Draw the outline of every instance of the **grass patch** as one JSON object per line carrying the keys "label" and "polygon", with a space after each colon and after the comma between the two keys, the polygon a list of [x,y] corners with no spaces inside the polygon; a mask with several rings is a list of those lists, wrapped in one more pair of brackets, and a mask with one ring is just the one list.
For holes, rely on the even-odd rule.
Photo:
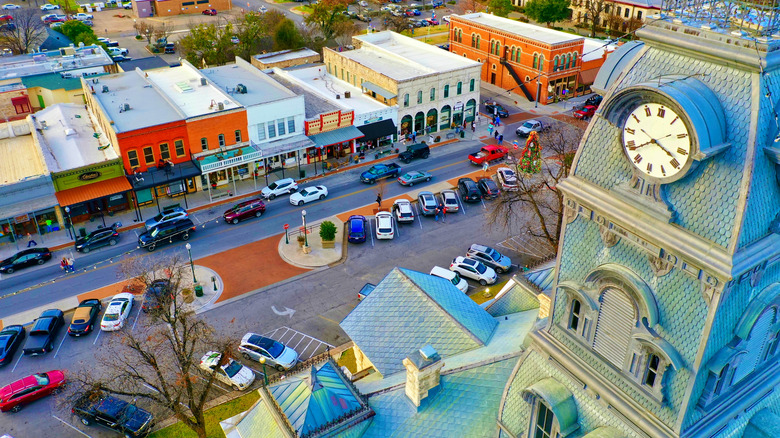
{"label": "grass patch", "polygon": [[[223,404],[213,407],[205,412],[205,419],[207,424],[206,431],[208,438],[226,438],[219,424],[219,422],[241,413],[249,409],[259,398],[259,394],[256,390]],[[197,435],[181,423],[177,423],[172,425],[151,434],[148,438],[197,438]]]}
{"label": "grass patch", "polygon": [[303,6],[298,6],[291,8],[292,11],[296,11],[301,14],[305,15],[310,14],[313,10],[311,6],[307,5],[301,5]]}
{"label": "grass patch", "polygon": [[[475,292],[468,296],[479,305],[494,298],[506,284],[509,280],[489,286],[478,286]],[[484,292],[486,289],[490,291],[490,296],[485,296]]]}
{"label": "grass patch", "polygon": [[[74,10],[78,11],[79,6],[75,0],[54,0],[49,2],[60,6],[61,10],[66,9],[69,5],[71,9]],[[61,12],[53,11],[47,11],[47,13],[59,13]]]}
{"label": "grass patch", "polygon": [[448,42],[449,36],[448,34],[444,34],[442,35],[426,36],[422,38],[416,38],[420,41],[430,44],[434,45],[443,44],[447,42]]}
{"label": "grass patch", "polygon": [[[448,23],[443,25],[440,25],[423,27],[414,29],[414,33],[413,35],[411,29],[408,29],[401,32],[403,35],[411,37],[423,35],[434,34],[438,33],[449,32],[449,27]],[[413,17],[417,19],[421,17]]]}

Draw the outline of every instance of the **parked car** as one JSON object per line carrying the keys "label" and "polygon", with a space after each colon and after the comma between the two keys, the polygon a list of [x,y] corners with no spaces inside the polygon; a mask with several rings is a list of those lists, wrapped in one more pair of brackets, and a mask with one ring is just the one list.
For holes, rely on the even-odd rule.
{"label": "parked car", "polygon": [[115,223],[108,227],[105,228],[101,227],[90,233],[84,237],[78,237],[75,242],[75,249],[80,252],[88,253],[93,249],[99,248],[105,246],[112,246],[116,245],[120,238],[120,234],[116,228],[121,227],[121,223]]}
{"label": "parked car", "polygon": [[122,5],[123,8],[127,10],[128,9],[132,9],[132,2],[123,2]]}
{"label": "parked car", "polygon": [[429,22],[425,19],[420,19],[422,20],[417,20],[416,23],[418,27],[425,27],[429,26]]}
{"label": "parked car", "polygon": [[123,292],[114,296],[108,305],[101,322],[101,331],[116,331],[121,329],[129,316],[133,304],[134,296],[128,292]]}
{"label": "parked car", "polygon": [[261,217],[265,211],[266,207],[262,200],[258,198],[255,198],[246,200],[233,206],[222,215],[226,223],[238,224],[239,221],[254,217]]}
{"label": "parked car", "polygon": [[361,215],[352,215],[348,220],[348,242],[355,243],[361,243],[366,241],[367,237],[367,221],[365,217]]}
{"label": "parked car", "polygon": [[145,313],[162,309],[163,304],[171,303],[173,299],[173,293],[170,280],[166,279],[156,279],[147,287],[144,293],[141,311]]}
{"label": "parked car", "polygon": [[326,198],[328,194],[328,189],[323,185],[319,185],[317,186],[311,186],[303,188],[300,192],[294,193],[290,195],[289,200],[292,205],[301,206],[305,203],[308,203],[317,200],[321,200]]}
{"label": "parked car", "polygon": [[400,153],[398,157],[400,161],[408,164],[414,159],[418,158],[427,159],[430,154],[430,150],[427,144],[423,143],[418,143],[407,146],[406,150]]}
{"label": "parked car", "polygon": [[415,16],[419,16],[421,15],[421,11],[417,9],[413,9],[411,10],[413,15]]}
{"label": "parked car", "polygon": [[450,21],[451,16],[450,15],[446,15],[442,17],[442,21],[446,23],[449,23]]}
{"label": "parked car", "polygon": [[435,25],[439,25],[440,23],[437,19],[433,18],[429,18],[431,19],[427,19],[428,24],[433,26]]}
{"label": "parked car", "polygon": [[63,23],[67,21],[67,17],[64,15],[52,14],[41,17],[41,19],[45,24],[58,23]]}
{"label": "parked car", "polygon": [[42,247],[38,248],[32,248],[23,250],[8,258],[0,262],[0,273],[11,274],[16,271],[23,268],[34,265],[41,265],[51,259],[51,251],[47,248]]}
{"label": "parked car", "polygon": [[251,360],[258,361],[262,358],[265,358],[266,364],[280,371],[284,371],[289,369],[296,365],[299,356],[297,352],[292,348],[272,339],[253,333],[248,333],[244,335],[238,348],[239,352],[246,358]]}
{"label": "parked car", "polygon": [[55,4],[46,3],[46,4],[41,5],[40,8],[41,11],[48,11],[58,9],[60,9],[60,6]]}
{"label": "parked car", "polygon": [[120,56],[125,56],[129,53],[128,49],[124,48],[114,47],[110,47],[107,51],[109,55],[113,57]]}
{"label": "parked car", "polygon": [[520,137],[527,137],[532,131],[543,132],[549,130],[549,125],[539,120],[532,119],[524,122],[521,126],[516,129],[516,134]]}
{"label": "parked car", "polygon": [[85,19],[87,20],[82,20],[81,22],[86,25],[90,27],[94,27],[94,22],[90,19]]}
{"label": "parked car", "polygon": [[164,48],[164,53],[167,54],[171,54],[175,53],[175,43],[171,42],[168,43],[167,42]]}
{"label": "parked car", "polygon": [[397,179],[400,184],[404,186],[412,186],[416,183],[426,182],[431,180],[432,176],[430,173],[423,171],[409,171]]}
{"label": "parked car", "polygon": [[217,15],[217,11],[214,9],[206,9],[202,11],[202,15],[216,16]]}
{"label": "parked car", "polygon": [[93,424],[101,425],[125,435],[125,437],[136,438],[144,437],[150,433],[154,423],[152,414],[130,403],[112,396],[104,396],[94,400],[86,395],[76,402],[72,408],[72,413],[79,417],[82,424],[89,426]]}
{"label": "parked car", "polygon": [[485,199],[494,199],[500,195],[500,190],[497,185],[492,178],[486,177],[482,177],[477,181],[477,185],[481,193],[481,196]]}
{"label": "parked car", "polygon": [[457,199],[457,194],[452,190],[443,190],[441,193],[442,206],[443,205],[446,213],[455,213],[459,211],[460,204]]}
{"label": "parked car", "polygon": [[52,370],[52,371],[41,373],[37,373],[14,382],[4,387],[0,388],[0,412],[19,412],[23,406],[48,395],[59,391],[65,383],[65,377],[63,372],[59,370]]}
{"label": "parked car", "polygon": [[395,215],[397,223],[401,223],[414,222],[414,214],[412,206],[410,201],[406,199],[398,199],[394,201],[392,209]]}
{"label": "parked car", "polygon": [[83,13],[79,13],[73,14],[71,17],[74,19],[81,21],[89,19],[90,20],[94,19],[94,16],[91,14]]}
{"label": "parked car", "polygon": [[448,270],[444,268],[438,266],[434,266],[430,272],[430,275],[440,277],[445,279],[449,281],[457,288],[462,292],[465,293],[468,291],[468,283],[456,272]]}
{"label": "parked car", "polygon": [[227,358],[225,362],[220,365],[221,354],[213,351],[209,351],[201,358],[200,365],[200,369],[206,373],[215,373],[216,380],[220,381],[232,387],[237,390],[243,390],[249,388],[254,381],[255,375],[253,371],[239,362],[231,358]]}
{"label": "parked car", "polygon": [[232,38],[230,39],[232,44],[238,44],[240,43],[240,39],[236,36],[235,35],[230,37]]}
{"label": "parked car", "polygon": [[23,355],[37,355],[44,354],[52,350],[53,342],[59,329],[64,323],[63,311],[56,309],[50,309],[42,312],[39,318],[34,321],[24,346],[23,351]]}
{"label": "parked car", "polygon": [[101,43],[108,44],[110,41],[110,39],[105,37],[97,37],[97,41]]}
{"label": "parked car", "polygon": [[488,114],[492,116],[498,115],[501,118],[505,118],[509,116],[508,111],[501,105],[496,102],[489,102],[485,103],[485,107]]}
{"label": "parked car", "polygon": [[168,222],[177,220],[188,217],[188,212],[184,209],[178,206],[165,208],[161,213],[145,221],[146,230],[150,230],[161,224]]}
{"label": "parked car", "polygon": [[272,183],[268,186],[261,190],[261,194],[263,198],[272,200],[281,195],[293,193],[297,191],[298,187],[297,183],[291,178],[284,178]]}
{"label": "parked car", "polygon": [[458,181],[458,190],[460,194],[462,201],[467,202],[479,202],[481,195],[480,191],[476,183],[473,179],[469,178],[460,178]]}
{"label": "parked car", "polygon": [[395,163],[388,163],[386,164],[378,164],[374,165],[366,171],[362,172],[360,176],[361,182],[372,184],[381,179],[397,177],[401,169],[399,165]]}
{"label": "parked car", "polygon": [[82,301],[76,309],[72,317],[72,319],[67,331],[68,335],[75,337],[78,337],[89,334],[93,330],[95,322],[102,308],[102,302],[98,299],[87,299]]}
{"label": "parked car", "polygon": [[472,244],[468,250],[466,256],[469,258],[477,260],[489,267],[493,268],[497,273],[502,274],[510,271],[512,266],[511,259],[492,248],[484,245]]}
{"label": "parked car", "polygon": [[13,21],[13,16],[8,14],[0,14],[0,21]]}
{"label": "parked car", "polygon": [[3,10],[10,10],[21,9],[21,7],[20,5],[12,4],[5,4],[1,6]]}
{"label": "parked car", "polygon": [[394,239],[394,229],[393,216],[390,212],[380,211],[375,214],[375,229],[377,240]]}
{"label": "parked car", "polygon": [[134,58],[122,55],[118,55],[116,56],[112,56],[112,61],[116,63],[127,62],[125,61],[130,61]]}
{"label": "parked car", "polygon": [[519,190],[519,186],[516,174],[513,170],[507,167],[501,167],[497,169],[497,178],[499,183],[504,191],[515,191]]}
{"label": "parked car", "polygon": [[604,97],[598,94],[594,94],[587,99],[585,100],[584,105],[587,106],[591,105],[594,106],[598,107],[602,101]]}
{"label": "parked car", "polygon": [[573,112],[573,117],[577,119],[584,120],[589,119],[593,117],[598,107],[591,105],[587,105],[582,108]]}
{"label": "parked car", "polygon": [[462,276],[478,281],[482,286],[495,283],[497,277],[495,271],[491,268],[487,267],[482,263],[476,260],[460,256],[454,259],[450,266],[450,270],[458,273]]}
{"label": "parked car", "polygon": [[475,165],[483,165],[486,161],[488,164],[495,161],[504,159],[508,153],[508,148],[497,145],[487,145],[482,147],[479,151],[473,153],[468,156],[470,162]]}
{"label": "parked car", "polygon": [[2,328],[0,332],[0,366],[6,365],[12,361],[15,352],[21,344],[26,332],[22,325],[10,325]]}
{"label": "parked car", "polygon": [[192,221],[188,218],[184,218],[164,223],[140,235],[138,239],[139,246],[146,249],[151,252],[155,250],[158,245],[172,242],[173,238],[177,237],[185,241],[189,239],[191,233],[196,231],[196,227]]}
{"label": "parked car", "polygon": [[435,210],[438,206],[438,203],[433,193],[429,191],[421,191],[418,195],[418,204],[421,210],[421,214],[425,216],[430,216],[435,214]]}

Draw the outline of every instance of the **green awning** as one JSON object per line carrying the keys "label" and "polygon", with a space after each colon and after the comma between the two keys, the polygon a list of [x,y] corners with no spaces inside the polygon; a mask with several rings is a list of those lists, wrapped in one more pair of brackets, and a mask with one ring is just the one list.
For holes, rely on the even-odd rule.
{"label": "green awning", "polygon": [[385,98],[391,99],[397,96],[397,94],[383,88],[369,81],[365,81],[362,83],[362,87],[378,94]]}
{"label": "green awning", "polygon": [[356,126],[347,126],[347,127],[308,136],[316,145],[316,146],[320,148],[364,137],[364,135]]}

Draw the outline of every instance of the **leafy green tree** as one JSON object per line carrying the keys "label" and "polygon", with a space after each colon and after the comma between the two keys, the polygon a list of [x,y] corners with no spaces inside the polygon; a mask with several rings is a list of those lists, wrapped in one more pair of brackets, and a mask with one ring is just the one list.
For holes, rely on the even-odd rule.
{"label": "leafy green tree", "polygon": [[274,36],[274,49],[278,50],[297,49],[303,47],[304,43],[303,38],[294,22],[292,20],[285,18],[276,29]]}
{"label": "leafy green tree", "polygon": [[321,33],[325,40],[331,40],[337,34],[338,28],[338,23],[349,20],[349,18],[342,12],[346,11],[350,0],[322,0],[312,6],[312,12],[303,19],[306,24],[314,27]]}
{"label": "leafy green tree", "polygon": [[78,20],[68,20],[59,27],[58,31],[66,36],[76,45],[83,42],[86,45],[97,44],[97,38],[92,28]]}
{"label": "leafy green tree", "polygon": [[235,56],[234,51],[234,45],[231,41],[231,37],[234,35],[232,23],[228,23],[225,27],[218,27],[212,23],[207,24],[200,24],[191,28],[190,33],[179,41],[180,51],[186,60],[199,68],[205,65],[222,65],[234,60]]}
{"label": "leafy green tree", "polygon": [[550,28],[552,23],[565,20],[569,18],[570,14],[569,5],[570,7],[570,0],[530,0],[525,7],[525,14],[534,21],[544,23]]}
{"label": "leafy green tree", "polygon": [[276,28],[285,17],[281,12],[272,9],[263,14],[255,12],[247,12],[238,17],[234,24],[234,33],[239,39],[240,43],[234,46],[234,54],[248,60],[254,54],[272,50],[273,48],[273,35]]}
{"label": "leafy green tree", "polygon": [[512,11],[513,7],[511,0],[488,0],[488,8],[490,12],[497,16],[503,17],[507,17],[510,12]]}

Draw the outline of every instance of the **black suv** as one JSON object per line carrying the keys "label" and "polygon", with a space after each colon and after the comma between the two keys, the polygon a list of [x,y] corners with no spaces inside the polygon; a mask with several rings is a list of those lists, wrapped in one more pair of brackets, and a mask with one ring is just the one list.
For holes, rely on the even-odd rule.
{"label": "black suv", "polygon": [[602,96],[598,94],[594,94],[594,95],[589,97],[584,103],[584,107],[590,105],[598,107],[604,98]]}
{"label": "black suv", "polygon": [[469,178],[460,178],[458,181],[458,190],[460,194],[462,200],[466,202],[479,202],[482,195],[476,183],[473,179]]}
{"label": "black suv", "polygon": [[508,111],[504,107],[499,104],[495,102],[489,103],[485,103],[486,112],[491,116],[497,115],[501,118],[505,118],[509,116]]}
{"label": "black suv", "polygon": [[78,400],[72,409],[72,413],[78,416],[83,424],[87,426],[94,424],[99,424],[121,433],[128,437],[137,438],[147,436],[153,427],[153,415],[148,412],[122,400],[111,396],[104,396],[96,401],[90,401],[88,396]]}
{"label": "black suv", "polygon": [[414,158],[420,158],[427,159],[430,153],[430,149],[426,143],[417,143],[407,146],[406,150],[402,152],[398,155],[399,160],[407,164],[411,162]]}
{"label": "black suv", "polygon": [[149,251],[154,251],[158,244],[171,243],[174,237],[179,237],[185,241],[189,239],[190,233],[195,231],[196,227],[190,219],[186,218],[163,223],[156,226],[139,236],[138,241],[140,247],[145,248]]}
{"label": "black suv", "polygon": [[117,228],[121,227],[121,223],[115,223],[106,228],[101,227],[90,233],[85,237],[80,237],[75,240],[75,249],[80,252],[87,253],[93,249],[109,245],[110,246],[116,245],[120,237]]}
{"label": "black suv", "polygon": [[[170,303],[172,299],[171,284],[169,280],[165,279],[156,279],[147,288],[144,294],[142,309],[144,313],[161,309],[164,303]],[[168,294],[168,297],[167,297],[163,294]]]}

